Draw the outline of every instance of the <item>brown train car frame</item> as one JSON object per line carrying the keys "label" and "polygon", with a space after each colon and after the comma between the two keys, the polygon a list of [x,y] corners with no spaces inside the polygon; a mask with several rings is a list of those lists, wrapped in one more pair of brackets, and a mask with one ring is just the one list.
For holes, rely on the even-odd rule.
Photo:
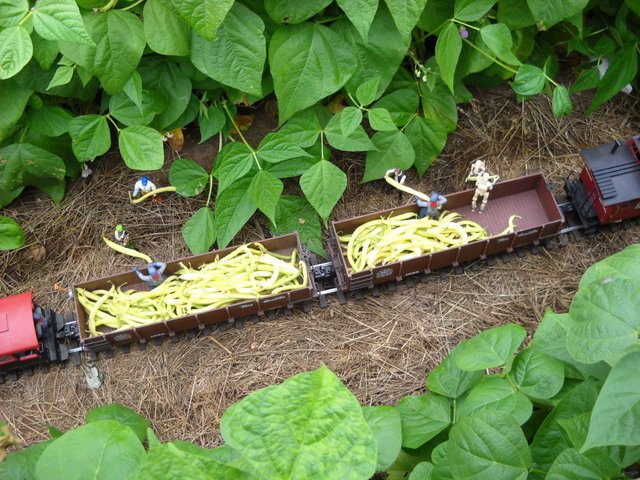
{"label": "brown train car frame", "polygon": [[[337,235],[351,233],[359,226],[366,222],[384,217],[407,212],[419,212],[416,204],[381,211],[340,221],[333,221],[330,226],[329,253],[336,268],[338,283],[343,291],[352,291],[371,288],[384,283],[401,280],[406,277],[418,274],[427,274],[435,270],[481,259],[505,252],[512,252],[515,248],[527,245],[537,245],[541,240],[556,235],[564,222],[564,218],[541,172],[535,174],[496,183],[491,193],[486,210],[483,214],[471,211],[471,202],[475,189],[470,189],[448,195],[445,210],[460,213],[463,218],[475,221],[487,229],[493,236],[456,247],[399,262],[390,263],[359,272],[349,272],[347,258],[341,251]],[[508,225],[510,215],[519,215],[514,233],[499,235]]]}
{"label": "brown train car frame", "polygon": [[[232,323],[237,319],[256,315],[260,316],[268,311],[280,308],[292,308],[295,304],[307,302],[313,299],[316,291],[310,268],[307,262],[308,285],[304,287],[233,304],[223,307],[134,328],[122,329],[102,333],[96,336],[87,336],[87,314],[76,298],[75,307],[81,343],[85,350],[96,352],[134,343],[144,344],[151,339],[170,337],[175,337],[176,333],[192,330],[201,330],[217,324]],[[87,290],[108,289],[113,285],[119,286],[125,284],[130,288],[141,290],[148,290],[147,284],[139,280],[134,272],[127,272],[74,285],[74,293],[76,288],[82,288]],[[165,273],[170,276],[181,268],[180,263],[196,268],[206,263],[212,262],[217,257],[221,258],[236,250],[237,246],[167,262]],[[298,253],[298,260],[302,251],[298,233],[294,233],[271,238],[251,243],[260,243],[271,252],[289,255],[296,249]]]}

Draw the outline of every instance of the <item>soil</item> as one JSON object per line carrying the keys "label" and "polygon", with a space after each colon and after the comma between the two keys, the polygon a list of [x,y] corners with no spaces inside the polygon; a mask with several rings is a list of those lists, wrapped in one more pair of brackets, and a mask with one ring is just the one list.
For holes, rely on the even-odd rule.
{"label": "soil", "polygon": [[[149,346],[146,351],[116,352],[112,359],[101,357],[96,364],[105,382],[98,390],[87,387],[81,367],[53,367],[49,373],[38,372],[0,386],[0,417],[26,446],[48,438],[47,424],[65,430],[84,424],[88,410],[115,401],[135,409],[150,420],[161,441],[182,439],[208,448],[220,444],[219,421],[227,407],[257,389],[280,382],[297,373],[328,365],[364,405],[394,404],[404,396],[425,391],[425,377],[459,341],[493,326],[515,321],[533,334],[547,306],[559,312],[568,308],[582,273],[593,263],[640,240],[640,227],[602,232],[594,238],[514,259],[448,276],[431,275],[428,282],[411,288],[402,285],[375,298],[371,296],[342,305],[333,300],[325,310],[315,304],[307,315],[301,311],[269,321],[189,339]],[[0,253],[0,294],[9,295],[31,290],[37,302],[61,312],[72,308],[64,289],[76,283],[130,269],[131,260],[104,246],[101,235],[111,235],[116,224],[123,223],[140,250],[156,258],[177,258],[189,254],[180,233],[183,224],[206,200],[205,196],[189,199],[167,194],[162,203],[131,204],[127,194],[141,173],[126,169],[116,152],[96,161],[91,181],[71,181],[62,204],[57,208],[47,196],[32,190],[1,212],[21,222],[26,232],[26,245],[18,251]],[[552,115],[550,100],[544,96],[519,105],[508,89],[481,91],[472,103],[459,106],[460,128],[450,136],[445,151],[421,180],[412,169],[405,184],[421,191],[453,192],[463,188],[463,179],[471,162],[482,157],[504,180],[540,170],[559,188],[568,172],[581,168],[579,149],[638,134],[638,97],[621,95],[589,117],[584,114],[591,98],[584,94],[575,97],[575,114],[559,120]],[[332,214],[337,220],[394,206],[398,196],[382,189],[378,181],[361,185],[365,156],[334,152],[334,160],[350,177],[346,193]],[[169,162],[178,156],[211,166],[218,148],[215,140],[198,145],[198,131],[185,131],[185,144],[179,154],[166,146],[166,169],[148,174],[157,186],[166,185]],[[259,108],[244,135],[254,144],[278,125],[272,108]],[[263,238],[266,221],[258,216],[236,237],[236,244]],[[289,192],[300,192],[294,180],[286,185]]]}

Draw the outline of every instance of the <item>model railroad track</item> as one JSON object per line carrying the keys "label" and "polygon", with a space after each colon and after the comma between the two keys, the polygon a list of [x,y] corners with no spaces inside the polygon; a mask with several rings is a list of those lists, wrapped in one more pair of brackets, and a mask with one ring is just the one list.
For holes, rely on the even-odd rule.
{"label": "model railroad track", "polygon": [[[397,216],[407,217],[419,213],[417,205],[398,207],[331,223],[325,245],[329,261],[324,261],[311,253],[301,244],[297,233],[265,239],[259,242],[267,251],[280,256],[299,252],[305,268],[292,289],[263,296],[252,296],[223,306],[183,311],[180,316],[129,327],[99,331],[88,328],[91,315],[76,299],[75,324],[46,309],[47,325],[55,325],[54,331],[44,331],[32,313],[31,292],[0,299],[0,380],[17,377],[19,372],[32,373],[36,363],[65,362],[70,356],[78,364],[80,351],[85,351],[95,360],[101,351],[109,358],[117,347],[128,353],[135,343],[143,351],[149,342],[160,344],[167,338],[176,343],[184,334],[189,338],[251,323],[274,320],[278,313],[290,314],[297,305],[307,312],[315,299],[320,308],[326,307],[332,296],[342,305],[350,299],[357,300],[367,295],[378,296],[383,288],[392,292],[400,283],[409,287],[470,269],[477,270],[484,264],[491,265],[527,255],[592,238],[604,229],[615,231],[637,226],[640,215],[640,160],[638,156],[640,140],[639,135],[628,140],[581,151],[585,164],[581,173],[568,175],[564,183],[565,198],[558,198],[541,173],[499,182],[494,185],[488,206],[482,215],[471,208],[474,189],[448,194],[446,208],[458,217],[478,224],[492,234],[466,242],[455,242],[445,249],[394,257],[390,262],[360,264],[356,268],[341,247],[339,239],[352,234],[366,223]],[[75,285],[74,292],[80,288],[87,292],[112,290],[123,285],[138,290],[148,289],[131,271]],[[167,274],[175,274],[188,263],[194,270],[232,254],[234,247],[167,263]],[[511,220],[519,216],[516,227],[512,229]]]}

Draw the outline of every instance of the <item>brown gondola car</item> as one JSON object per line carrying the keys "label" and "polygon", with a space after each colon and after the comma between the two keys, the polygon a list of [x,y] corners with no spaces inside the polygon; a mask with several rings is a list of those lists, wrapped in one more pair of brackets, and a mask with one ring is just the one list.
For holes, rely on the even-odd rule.
{"label": "brown gondola car", "polygon": [[[463,218],[472,220],[478,223],[494,236],[449,249],[398,262],[390,263],[359,272],[349,272],[347,259],[340,249],[337,234],[350,234],[359,226],[369,221],[407,212],[418,212],[417,204],[386,210],[331,223],[329,249],[338,277],[338,283],[344,291],[355,291],[361,289],[373,288],[377,285],[393,281],[399,281],[408,276],[419,274],[427,274],[433,271],[506,252],[525,245],[536,245],[543,239],[551,237],[558,233],[563,223],[563,217],[553,196],[548,188],[543,174],[539,173],[497,183],[492,191],[485,213],[471,212],[471,200],[474,193],[474,188],[447,195],[446,210],[459,213]],[[511,215],[518,215],[517,227],[513,233],[497,235],[507,227]]]}
{"label": "brown gondola car", "polygon": [[[135,343],[144,344],[152,339],[164,337],[175,337],[176,333],[191,330],[203,330],[217,324],[230,324],[239,319],[256,315],[260,316],[280,308],[292,308],[296,304],[302,303],[306,311],[309,307],[309,301],[314,298],[315,287],[309,272],[311,268],[307,268],[308,286],[267,296],[254,300],[245,301],[219,308],[138,327],[101,333],[97,336],[89,336],[87,329],[87,314],[76,298],[76,311],[81,343],[87,351],[111,350],[115,347]],[[134,272],[128,272],[74,285],[74,288],[82,288],[87,290],[108,289],[113,285],[118,286],[127,284],[124,289],[148,290],[147,284],[140,281]],[[170,275],[181,269],[180,263],[195,268],[213,261],[218,257],[223,258],[238,247],[229,248],[168,262],[165,274]],[[289,255],[295,250],[302,251],[298,234],[295,233],[259,241],[270,252]]]}

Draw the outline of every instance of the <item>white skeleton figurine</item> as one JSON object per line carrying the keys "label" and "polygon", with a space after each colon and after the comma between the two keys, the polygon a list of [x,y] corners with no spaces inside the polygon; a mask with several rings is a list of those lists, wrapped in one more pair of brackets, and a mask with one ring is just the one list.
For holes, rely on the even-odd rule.
{"label": "white skeleton figurine", "polygon": [[491,175],[486,169],[485,163],[481,160],[476,160],[471,167],[471,171],[465,180],[467,182],[472,181],[476,181],[476,189],[472,201],[472,207],[471,211],[474,212],[476,208],[478,197],[483,197],[479,213],[481,214],[485,209],[489,197],[489,193],[499,178],[497,175]]}

